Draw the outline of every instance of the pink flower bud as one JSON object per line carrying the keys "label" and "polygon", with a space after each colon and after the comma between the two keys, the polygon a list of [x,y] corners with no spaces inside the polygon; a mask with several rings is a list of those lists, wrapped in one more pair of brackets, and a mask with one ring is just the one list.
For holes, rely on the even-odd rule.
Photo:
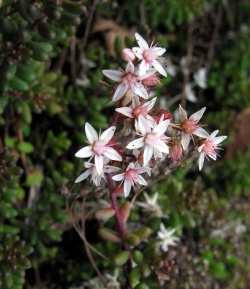
{"label": "pink flower bud", "polygon": [[158,116],[158,117],[162,117],[160,116],[164,115],[164,120],[171,119],[172,119],[172,115],[169,110],[167,110],[163,109],[159,111]]}
{"label": "pink flower bud", "polygon": [[126,49],[122,49],[121,54],[122,59],[128,62],[131,61],[133,62],[135,60],[135,56],[134,52],[130,49],[128,48],[124,48]]}
{"label": "pink flower bud", "polygon": [[177,161],[181,159],[182,157],[182,148],[181,144],[176,143],[172,143],[174,144],[170,145],[169,150],[169,155],[171,159],[171,161]]}
{"label": "pink flower bud", "polygon": [[122,220],[123,224],[125,225],[129,216],[131,207],[131,203],[129,201],[125,201],[127,202],[123,203],[119,210],[120,212],[120,213]]}
{"label": "pink flower bud", "polygon": [[150,76],[142,80],[143,85],[148,86],[158,86],[162,83],[160,83],[160,78],[158,73],[155,73]]}

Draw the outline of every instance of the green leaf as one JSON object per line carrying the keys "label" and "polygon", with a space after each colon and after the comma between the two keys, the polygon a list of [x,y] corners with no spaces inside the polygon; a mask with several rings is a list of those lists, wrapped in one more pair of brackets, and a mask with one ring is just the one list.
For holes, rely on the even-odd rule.
{"label": "green leaf", "polygon": [[34,151],[34,147],[31,143],[23,141],[23,142],[18,143],[17,145],[17,149],[22,152],[27,153],[32,153]]}
{"label": "green leaf", "polygon": [[41,182],[42,181],[44,176],[42,172],[33,172],[35,173],[31,173],[27,176],[25,184],[28,186],[34,186]]}

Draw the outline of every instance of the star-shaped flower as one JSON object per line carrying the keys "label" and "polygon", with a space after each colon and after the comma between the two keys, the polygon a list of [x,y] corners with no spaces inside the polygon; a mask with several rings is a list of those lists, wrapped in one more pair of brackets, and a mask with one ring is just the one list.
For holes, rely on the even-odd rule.
{"label": "star-shaped flower", "polygon": [[146,166],[147,165],[154,154],[158,157],[161,158],[163,153],[169,154],[169,149],[165,142],[167,141],[167,137],[164,134],[170,122],[170,120],[169,119],[164,121],[158,122],[160,123],[156,125],[152,128],[144,117],[140,115],[138,121],[138,126],[142,137],[133,141],[126,146],[127,149],[134,149],[144,147],[143,160],[144,166]]}
{"label": "star-shaped flower", "polygon": [[131,162],[128,166],[125,172],[121,174],[116,175],[111,178],[116,181],[120,181],[124,182],[124,194],[126,198],[129,194],[133,185],[133,187],[136,185],[140,187],[140,185],[144,185],[145,187],[148,183],[146,181],[140,174],[147,172],[149,175],[150,173],[150,168],[146,167],[143,167],[136,163],[137,164],[135,164]]}
{"label": "star-shaped flower", "polygon": [[104,161],[103,170],[104,172],[102,175],[98,174],[97,169],[95,164],[87,162],[84,163],[85,168],[87,168],[87,170],[78,177],[75,181],[75,183],[78,183],[84,180],[88,177],[91,176],[91,182],[93,182],[96,186],[100,186],[101,181],[102,177],[105,181],[106,179],[104,173],[113,173],[111,172],[116,172],[120,170],[120,168],[112,166],[105,164],[109,162],[109,159],[105,158]]}
{"label": "star-shaped flower", "polygon": [[140,74],[144,74],[147,71],[153,66],[158,72],[164,76],[168,76],[165,70],[158,60],[156,59],[160,59],[162,55],[166,50],[165,48],[153,46],[154,47],[149,47],[148,43],[144,40],[140,34],[136,33],[135,32],[135,37],[139,46],[140,47],[133,47],[132,49],[138,59],[141,60],[140,67]]}
{"label": "star-shaped flower", "polygon": [[205,107],[195,113],[191,115],[189,119],[187,117],[187,112],[180,105],[179,108],[180,118],[181,122],[182,136],[181,143],[184,151],[185,150],[186,150],[190,142],[190,140],[192,136],[192,134],[202,138],[206,138],[208,137],[208,133],[201,127],[197,124],[203,115],[204,112],[206,108]]}
{"label": "star-shaped flower", "polygon": [[106,130],[99,136],[98,135],[94,128],[88,123],[86,123],[85,126],[85,130],[89,145],[79,150],[75,155],[76,157],[83,158],[94,157],[95,159],[95,165],[98,175],[102,175],[103,173],[104,157],[108,157],[107,158],[112,160],[121,161],[122,159],[121,155],[113,148],[108,145],[110,144],[108,144],[112,138],[114,134],[116,127],[114,126],[111,127]]}
{"label": "star-shaped flower", "polygon": [[175,233],[175,229],[166,229],[163,223],[161,223],[160,226],[160,231],[157,233],[159,238],[162,240],[160,241],[161,247],[164,252],[168,251],[168,247],[171,246],[176,246],[179,241],[179,238],[172,235]]}
{"label": "star-shaped flower", "polygon": [[199,170],[201,170],[203,166],[204,162],[206,156],[211,158],[214,160],[216,160],[218,155],[215,150],[220,148],[218,145],[228,137],[226,136],[215,137],[218,134],[219,130],[217,130],[213,132],[205,139],[202,139],[200,142],[200,147],[199,145],[198,150],[200,154],[198,162],[199,166]]}
{"label": "star-shaped flower", "polygon": [[143,98],[146,99],[148,98],[148,93],[141,81],[149,77],[157,71],[155,69],[151,69],[144,73],[140,75],[139,74],[139,73],[135,68],[132,62],[130,60],[127,64],[125,72],[121,70],[104,70],[102,71],[105,76],[115,81],[120,83],[117,87],[116,89],[112,101],[116,101],[122,98],[127,92],[129,90]]}

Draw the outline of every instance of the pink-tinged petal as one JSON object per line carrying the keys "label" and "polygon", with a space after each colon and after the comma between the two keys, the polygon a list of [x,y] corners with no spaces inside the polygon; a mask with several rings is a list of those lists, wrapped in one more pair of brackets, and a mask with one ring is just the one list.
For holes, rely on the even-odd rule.
{"label": "pink-tinged petal", "polygon": [[154,50],[155,53],[156,51],[156,55],[159,56],[160,56],[166,52],[166,49],[161,47],[155,47]]}
{"label": "pink-tinged petal", "polygon": [[141,115],[140,114],[138,121],[138,123],[139,129],[143,136],[147,135],[146,134],[151,132],[151,128],[149,124],[145,118]]}
{"label": "pink-tinged petal", "polygon": [[134,73],[134,66],[132,62],[130,61],[127,63],[126,70],[125,69],[126,73],[131,72],[129,73]]}
{"label": "pink-tinged petal", "polygon": [[124,183],[124,193],[125,197],[129,197],[128,196],[131,190],[132,185],[131,184],[129,181],[125,180]]}
{"label": "pink-tinged petal", "polygon": [[76,152],[75,156],[81,158],[87,158],[92,156],[93,154],[92,148],[91,146],[87,146],[81,149],[77,152]]}
{"label": "pink-tinged petal", "polygon": [[[139,67],[139,75],[142,76],[146,74],[147,68],[148,67],[147,62],[143,59],[140,64]],[[139,78],[138,78],[139,80],[141,79]]]}
{"label": "pink-tinged petal", "polygon": [[122,158],[120,154],[114,149],[110,147],[106,147],[106,151],[104,152],[104,156],[105,156],[112,160],[122,161]]}
{"label": "pink-tinged petal", "polygon": [[134,149],[143,147],[145,144],[143,136],[142,138],[137,139],[129,143],[126,147],[128,149]]}
{"label": "pink-tinged petal", "polygon": [[144,150],[143,157],[143,165],[146,166],[149,162],[151,159],[153,155],[154,150],[153,147],[148,147],[150,146],[146,145]]}
{"label": "pink-tinged petal", "polygon": [[134,95],[132,99],[132,104],[133,108],[135,108],[141,105],[141,103],[138,96],[136,95]]}
{"label": "pink-tinged petal", "polygon": [[124,175],[126,174],[123,173],[121,174],[119,174],[112,177],[112,179],[116,181],[120,181],[124,180]]}
{"label": "pink-tinged petal", "polygon": [[200,154],[203,148],[204,148],[205,144],[202,144],[202,145],[198,147],[198,151]]}
{"label": "pink-tinged petal", "polygon": [[145,179],[141,176],[139,174],[138,178],[140,186],[141,185],[147,186],[148,184]]}
{"label": "pink-tinged petal", "polygon": [[197,122],[201,119],[206,109],[206,107],[205,107],[201,109],[195,113],[191,115],[189,119],[191,119]]}
{"label": "pink-tinged petal", "polygon": [[149,47],[148,43],[147,43],[141,35],[136,32],[135,35],[136,40],[137,42],[141,49],[142,48],[144,50],[148,49]]}
{"label": "pink-tinged petal", "polygon": [[153,98],[153,99],[149,101],[144,104],[143,105],[144,108],[146,105],[147,109],[147,112],[149,112],[153,107],[154,106],[157,99],[157,97]]}
{"label": "pink-tinged petal", "polygon": [[190,138],[191,134],[186,133],[182,133],[182,137],[181,142],[184,152],[186,150],[190,142]]}
{"label": "pink-tinged petal", "polygon": [[180,106],[182,105],[179,105],[179,109],[180,117],[181,122],[182,122],[187,119],[187,114],[186,110],[185,110]]}
{"label": "pink-tinged petal", "polygon": [[120,108],[115,109],[116,111],[124,115],[125,115],[130,118],[134,118],[133,113],[132,115],[133,109],[129,107],[122,107]]}
{"label": "pink-tinged petal", "polygon": [[109,128],[102,133],[100,137],[100,141],[102,141],[103,145],[106,145],[112,138],[116,129],[116,128],[117,127],[113,126]]}
{"label": "pink-tinged petal", "polygon": [[128,84],[121,83],[117,88],[115,92],[112,100],[115,101],[116,101],[122,98],[126,93],[129,87]]}
{"label": "pink-tinged petal", "polygon": [[148,99],[149,96],[148,95],[147,91],[144,86],[140,83],[135,83],[134,87],[132,89],[134,92],[135,93],[142,97],[142,98],[147,99]]}
{"label": "pink-tinged petal", "polygon": [[215,145],[219,144],[220,143],[226,139],[228,137],[226,136],[219,136],[221,137],[216,137],[213,142]]}
{"label": "pink-tinged petal", "polygon": [[139,79],[140,81],[145,79],[151,76],[158,71],[155,70],[157,69],[152,69],[154,68],[150,69],[146,72],[138,77],[138,81]]}
{"label": "pink-tinged petal", "polygon": [[102,175],[103,173],[103,156],[101,155],[95,155],[95,164],[97,172],[98,175]]}
{"label": "pink-tinged petal", "polygon": [[162,75],[166,77],[167,75],[167,73],[161,64],[156,60],[155,59],[152,63],[153,67]]}
{"label": "pink-tinged petal", "polygon": [[104,75],[112,80],[117,82],[121,82],[122,78],[122,76],[124,73],[124,72],[117,70],[104,70],[102,71]]}
{"label": "pink-tinged petal", "polygon": [[90,175],[91,171],[89,169],[87,170],[78,177],[75,181],[75,183],[78,183],[82,181],[83,180],[84,180]]}
{"label": "pink-tinged petal", "polygon": [[204,162],[205,158],[205,153],[201,153],[198,160],[199,169],[200,171],[203,167]]}
{"label": "pink-tinged petal", "polygon": [[197,136],[201,138],[208,138],[209,136],[209,135],[203,128],[199,127],[192,133],[192,134]]}
{"label": "pink-tinged petal", "polygon": [[120,170],[120,168],[112,166],[107,165],[105,166],[104,167],[104,172],[107,173],[111,173],[116,172]]}
{"label": "pink-tinged petal", "polygon": [[135,47],[133,48],[132,49],[132,50],[138,59],[143,59],[143,50],[139,47]]}
{"label": "pink-tinged petal", "polygon": [[86,123],[85,126],[85,130],[87,138],[90,144],[91,144],[96,141],[98,140],[98,136],[96,130],[88,123]]}
{"label": "pink-tinged petal", "polygon": [[170,122],[170,119],[164,121],[159,123],[153,130],[157,135],[158,136],[162,136],[166,131]]}
{"label": "pink-tinged petal", "polygon": [[169,152],[169,148],[163,141],[159,140],[158,141],[158,142],[155,146],[155,148],[161,152],[168,154]]}
{"label": "pink-tinged petal", "polygon": [[207,140],[211,140],[215,138],[219,131],[220,130],[215,130],[215,131],[211,133],[211,134],[208,138]]}

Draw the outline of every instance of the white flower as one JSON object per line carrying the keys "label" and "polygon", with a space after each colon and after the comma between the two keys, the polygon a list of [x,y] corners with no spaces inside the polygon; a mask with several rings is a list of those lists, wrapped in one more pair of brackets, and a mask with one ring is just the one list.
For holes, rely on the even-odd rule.
{"label": "white flower", "polygon": [[138,186],[142,185],[146,186],[148,184],[146,181],[140,174],[147,172],[149,175],[150,171],[150,168],[146,167],[142,167],[138,164],[135,164],[131,162],[128,166],[125,172],[121,174],[115,175],[112,179],[116,181],[120,181],[124,182],[124,194],[126,198],[129,194],[133,185],[133,188],[136,184]]}
{"label": "white flower", "polygon": [[154,154],[158,157],[161,158],[163,153],[169,154],[169,149],[165,142],[167,138],[164,134],[170,122],[170,120],[169,119],[161,122],[152,129],[147,121],[144,117],[140,115],[139,117],[138,124],[139,129],[142,136],[142,137],[133,141],[126,146],[127,149],[134,149],[144,147],[143,159],[144,165],[145,166],[147,165]]}
{"label": "white flower", "polygon": [[105,76],[115,81],[120,83],[117,87],[116,89],[112,101],[116,101],[120,99],[126,94],[128,90],[132,90],[132,92],[136,94],[145,99],[149,98],[148,97],[148,94],[146,89],[142,83],[140,82],[143,80],[149,77],[157,71],[154,69],[150,69],[146,74],[146,72],[140,75],[139,74],[135,69],[134,64],[130,61],[129,61],[126,67],[126,68],[125,72],[121,70],[104,70],[102,71]]}
{"label": "white flower", "polygon": [[119,153],[108,145],[109,142],[112,138],[114,134],[116,127],[114,126],[111,127],[106,130],[98,137],[98,135],[94,128],[88,123],[86,123],[85,126],[85,130],[89,145],[79,150],[75,155],[76,157],[83,158],[94,157],[95,159],[95,166],[98,174],[101,175],[103,174],[104,156],[108,158],[108,159],[120,161],[122,160],[122,158]]}
{"label": "white flower", "polygon": [[104,162],[103,171],[105,172],[102,174],[98,174],[95,164],[87,162],[84,163],[85,168],[87,168],[87,170],[78,177],[75,181],[75,183],[81,182],[81,181],[86,179],[87,177],[91,175],[91,180],[96,186],[100,186],[100,183],[102,178],[105,179],[105,177],[104,173],[110,173],[119,171],[120,169],[120,168],[112,166],[110,166],[106,164],[109,160],[106,158],[104,158]]}
{"label": "white flower", "polygon": [[165,48],[159,47],[153,46],[155,47],[149,47],[148,43],[137,33],[135,33],[135,37],[139,46],[140,47],[136,47],[132,48],[133,52],[134,52],[138,59],[142,60],[140,66],[140,75],[144,74],[145,72],[149,70],[152,65],[158,72],[164,76],[168,76],[165,70],[158,60],[156,60],[162,58],[160,57],[166,50]]}
{"label": "white flower", "polygon": [[137,131],[138,129],[138,122],[137,120],[141,114],[146,120],[147,120],[151,127],[152,125],[153,127],[154,120],[148,113],[153,107],[155,103],[157,98],[156,97],[149,101],[142,104],[140,103],[139,98],[136,94],[132,99],[132,107],[125,107],[117,108],[116,111],[120,113],[125,115],[130,118],[135,118],[135,127]]}
{"label": "white flower", "polygon": [[160,243],[161,245],[161,247],[164,252],[168,251],[168,247],[171,246],[176,246],[179,241],[179,238],[172,235],[175,233],[175,229],[166,229],[163,223],[161,223],[160,226],[160,231],[156,234],[158,234],[159,239],[161,239]]}
{"label": "white flower", "polygon": [[186,99],[190,101],[191,102],[197,102],[197,97],[195,95],[194,91],[192,90],[192,86],[189,84],[188,83],[185,87],[185,90],[184,91]]}
{"label": "white flower", "polygon": [[220,149],[220,147],[218,145],[228,137],[226,136],[215,137],[218,134],[219,130],[215,130],[217,131],[212,132],[207,138],[200,141],[200,145],[201,144],[198,148],[198,150],[200,154],[198,162],[199,166],[199,170],[201,170],[203,166],[204,162],[206,156],[211,158],[214,160],[216,160],[218,155],[215,150],[216,149]]}
{"label": "white flower", "polygon": [[189,119],[187,117],[187,113],[180,105],[179,108],[180,118],[181,122],[182,136],[181,143],[184,151],[185,150],[186,150],[189,144],[192,134],[198,136],[202,138],[204,138],[208,137],[208,134],[204,129],[197,125],[197,124],[203,115],[204,112],[206,108],[205,107],[195,113],[191,115]]}
{"label": "white flower", "polygon": [[204,89],[207,87],[206,72],[206,68],[200,68],[193,76],[194,80],[198,86]]}
{"label": "white flower", "polygon": [[146,210],[144,211],[150,212],[151,214],[151,216],[160,217],[167,217],[167,215],[164,215],[161,209],[161,205],[160,207],[157,202],[158,198],[158,194],[159,193],[155,192],[151,199],[148,194],[144,192],[143,194],[145,199],[145,202],[142,202],[138,201],[135,203]]}

